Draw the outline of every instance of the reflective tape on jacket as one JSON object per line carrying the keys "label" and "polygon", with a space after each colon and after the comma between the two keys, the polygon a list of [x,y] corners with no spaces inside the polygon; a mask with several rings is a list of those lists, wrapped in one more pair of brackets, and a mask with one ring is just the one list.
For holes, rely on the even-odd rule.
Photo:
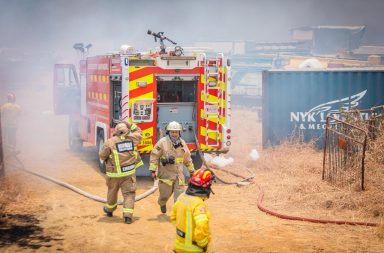
{"label": "reflective tape on jacket", "polygon": [[196,223],[202,221],[208,221],[208,218],[206,214],[200,214],[194,217]]}
{"label": "reflective tape on jacket", "polygon": [[169,179],[163,179],[159,178],[158,180],[170,186],[172,186],[174,182],[173,180]]}
{"label": "reflective tape on jacket", "polygon": [[179,178],[179,185],[182,186],[186,186],[187,185],[184,179]]}
{"label": "reflective tape on jacket", "polygon": [[187,168],[188,168],[189,172],[193,172],[195,170],[194,165],[192,162]]}
{"label": "reflective tape on jacket", "polygon": [[135,124],[134,124],[132,124],[130,130],[133,131],[138,128],[137,127]]}
{"label": "reflective tape on jacket", "polygon": [[195,240],[197,241],[195,241],[198,246],[203,247],[207,246],[208,242],[208,238],[207,237],[203,239],[200,241]]}
{"label": "reflective tape on jacket", "polygon": [[184,234],[184,243],[183,243],[176,238],[175,247],[176,249],[181,250],[185,252],[204,252],[204,250],[198,246],[193,244],[192,239],[192,233],[193,229],[192,224],[192,216],[190,211],[188,208],[185,222],[185,226],[186,230]]}
{"label": "reflective tape on jacket", "polygon": [[186,245],[181,242],[177,240],[176,240],[175,244],[175,248],[184,252],[203,252],[205,251],[201,248],[197,246],[192,244],[193,245]]}
{"label": "reflective tape on jacket", "polygon": [[113,150],[113,154],[115,163],[115,166],[116,172],[108,172],[105,174],[109,177],[114,177],[114,178],[118,177],[122,177],[129,176],[135,174],[137,168],[143,165],[143,161],[138,162],[140,163],[128,165],[123,167],[123,169],[120,165],[120,162],[118,156],[118,154],[116,150]]}
{"label": "reflective tape on jacket", "polygon": [[150,163],[149,170],[151,170],[155,171],[157,168],[157,164],[155,163]]}

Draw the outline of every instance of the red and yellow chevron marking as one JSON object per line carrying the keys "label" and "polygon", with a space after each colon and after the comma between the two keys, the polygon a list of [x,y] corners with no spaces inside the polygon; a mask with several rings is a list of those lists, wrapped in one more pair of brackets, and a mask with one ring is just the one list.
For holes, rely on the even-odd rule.
{"label": "red and yellow chevron marking", "polygon": [[214,148],[210,146],[206,146],[205,144],[200,144],[200,149],[203,151],[216,151],[217,149],[218,148]]}
{"label": "red and yellow chevron marking", "polygon": [[[129,108],[132,108],[132,104],[138,100],[143,99],[154,99],[155,97],[156,88],[154,84],[154,73],[153,68],[149,67],[139,67],[131,66],[128,68],[129,74]],[[154,134],[154,130],[156,121],[154,119],[154,123],[150,122],[140,123],[137,125],[142,129],[143,133],[143,138],[141,142],[138,146],[139,153],[150,153],[153,148],[156,140]],[[147,86],[143,87],[139,87],[138,82],[145,82]]]}
{"label": "red and yellow chevron marking", "polygon": [[153,131],[153,127],[149,127],[145,129],[143,129],[143,138],[138,146],[139,153],[140,152],[145,153],[149,152],[148,153],[152,150],[154,145],[153,140],[153,135],[154,135]]}

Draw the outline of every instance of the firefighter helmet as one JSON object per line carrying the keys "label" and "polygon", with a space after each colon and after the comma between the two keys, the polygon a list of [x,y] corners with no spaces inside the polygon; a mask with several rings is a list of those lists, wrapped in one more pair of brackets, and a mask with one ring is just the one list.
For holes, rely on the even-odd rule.
{"label": "firefighter helmet", "polygon": [[212,185],[212,181],[214,181],[215,177],[214,173],[211,170],[207,169],[197,169],[192,175],[190,179],[190,184],[194,185],[199,187],[206,188],[210,187]]}
{"label": "firefighter helmet", "polygon": [[125,135],[129,133],[128,125],[124,122],[121,122],[117,124],[115,128],[115,132],[114,135],[121,136],[121,135]]}
{"label": "firefighter helmet", "polygon": [[182,130],[182,126],[177,122],[175,121],[173,121],[169,123],[166,128],[167,131],[180,131]]}
{"label": "firefighter helmet", "polygon": [[16,97],[14,93],[9,93],[8,92],[7,97],[8,102],[12,103],[16,102]]}
{"label": "firefighter helmet", "polygon": [[215,175],[214,174],[211,170],[207,169],[197,169],[192,175],[189,181],[188,187],[185,194],[189,195],[201,197],[204,200],[210,197],[210,193],[213,192],[211,188],[212,183],[215,179]]}

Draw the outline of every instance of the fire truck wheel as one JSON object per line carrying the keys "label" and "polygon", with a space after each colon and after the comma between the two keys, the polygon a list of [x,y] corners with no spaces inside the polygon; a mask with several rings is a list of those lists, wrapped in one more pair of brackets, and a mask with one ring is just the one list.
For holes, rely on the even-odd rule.
{"label": "fire truck wheel", "polygon": [[78,130],[78,125],[79,124],[70,122],[68,137],[69,147],[71,151],[77,152],[81,151],[82,145],[83,147],[83,142],[80,138],[80,136]]}
{"label": "fire truck wheel", "polygon": [[[98,151],[102,151],[101,150],[103,146],[105,141],[104,136],[102,133],[99,133],[97,140],[97,145]],[[99,168],[100,172],[104,173],[105,175],[106,171],[106,166],[105,161],[104,161],[100,159],[99,160]]]}

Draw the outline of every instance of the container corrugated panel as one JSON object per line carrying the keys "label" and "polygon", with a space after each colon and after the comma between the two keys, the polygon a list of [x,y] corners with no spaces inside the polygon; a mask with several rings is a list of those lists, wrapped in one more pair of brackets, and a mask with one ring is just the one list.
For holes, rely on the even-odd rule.
{"label": "container corrugated panel", "polygon": [[262,107],[263,111],[263,121],[262,125],[263,137],[263,146],[275,145],[294,134],[300,134],[307,141],[317,137],[321,143],[324,132],[327,114],[333,111],[339,111],[341,108],[346,109],[365,109],[384,104],[384,69],[377,70],[359,69],[345,69],[341,70],[315,70],[283,71],[273,70],[267,71],[263,71],[263,83],[262,87],[263,97]]}

